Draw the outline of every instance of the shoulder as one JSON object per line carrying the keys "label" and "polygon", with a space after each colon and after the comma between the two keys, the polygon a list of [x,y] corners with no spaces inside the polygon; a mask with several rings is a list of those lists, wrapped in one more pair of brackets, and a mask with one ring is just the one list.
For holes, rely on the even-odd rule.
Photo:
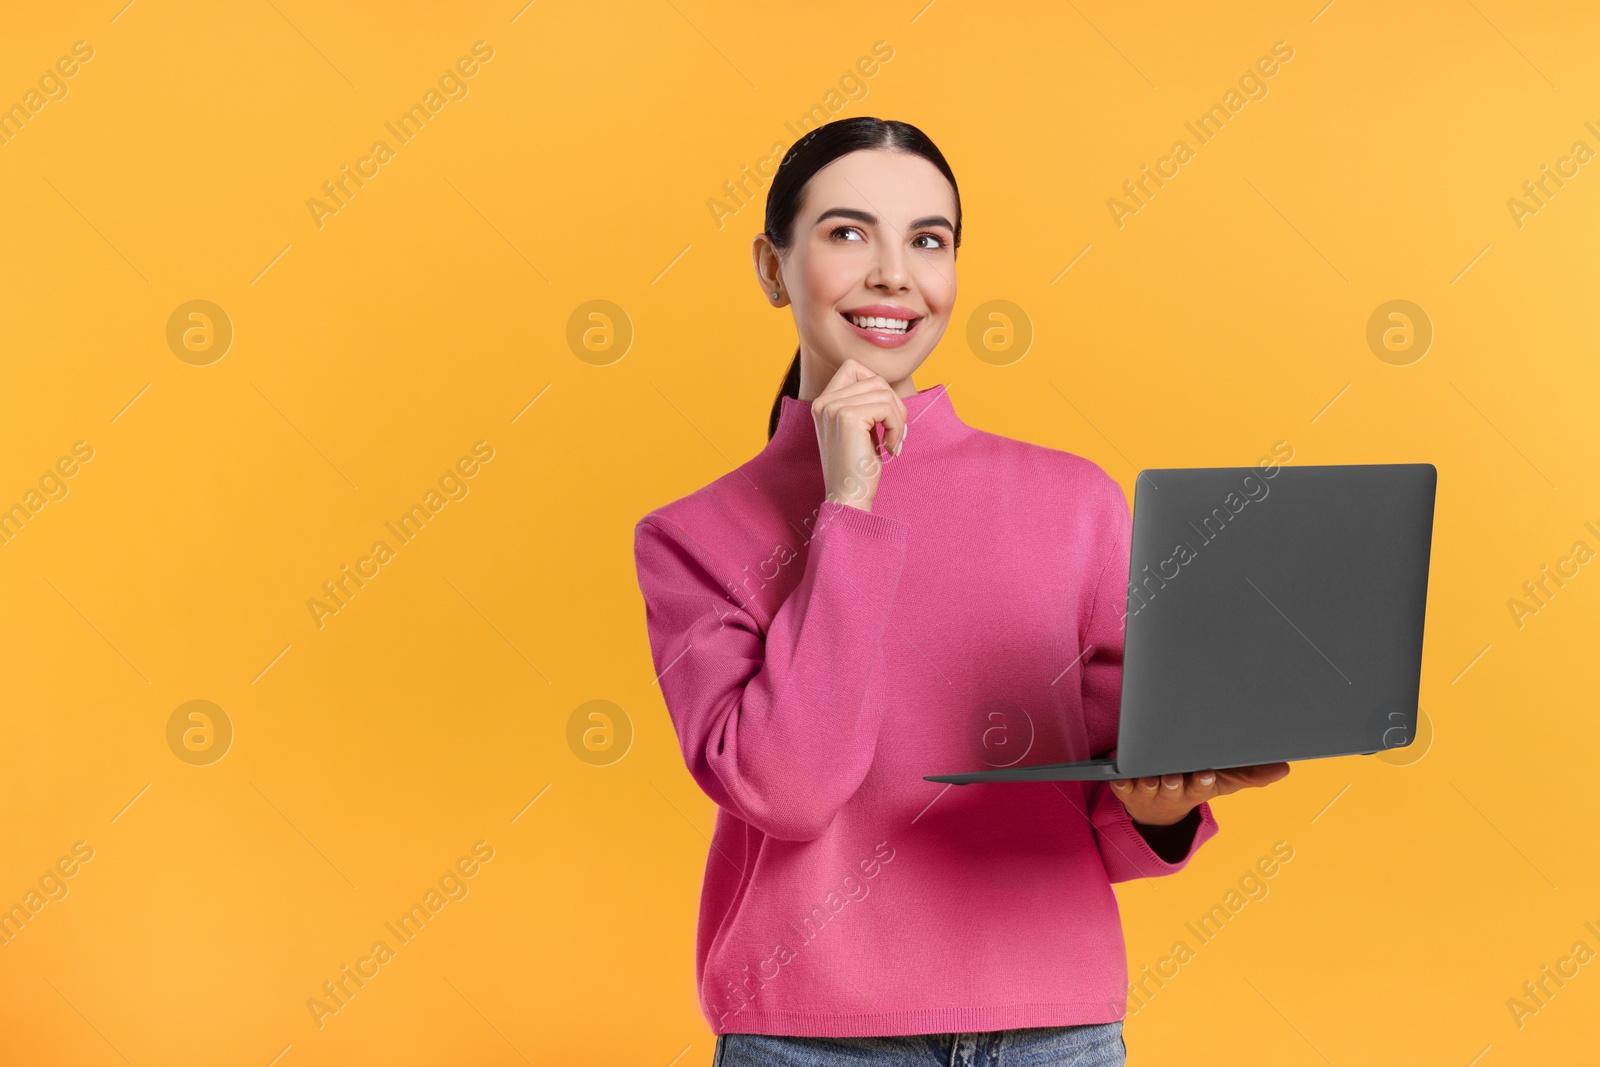
{"label": "shoulder", "polygon": [[682,542],[694,542],[698,540],[696,534],[709,532],[715,527],[708,519],[718,511],[719,499],[726,494],[726,487],[721,484],[729,477],[738,475],[735,470],[679,498],[652,508],[635,521],[635,543],[653,537]]}
{"label": "shoulder", "polygon": [[748,461],[703,486],[676,499],[653,508],[635,521],[636,556],[643,546],[667,542],[691,556],[703,569],[716,574],[727,566],[736,571],[740,560],[747,563],[771,550],[773,531],[784,529],[777,493],[753,461]]}
{"label": "shoulder", "polygon": [[1074,452],[982,431],[974,441],[985,455],[984,461],[991,471],[1000,471],[1012,498],[1005,507],[1013,524],[1033,530],[1036,544],[1048,544],[1070,570],[1090,576],[1097,575],[1106,562],[1125,552],[1131,542],[1131,506],[1121,484],[1095,461]]}
{"label": "shoulder", "polygon": [[985,450],[991,452],[1017,471],[1029,491],[1040,493],[1053,507],[1069,501],[1074,508],[1106,513],[1128,510],[1128,501],[1121,484],[1096,462],[1079,454],[978,429],[974,435]]}

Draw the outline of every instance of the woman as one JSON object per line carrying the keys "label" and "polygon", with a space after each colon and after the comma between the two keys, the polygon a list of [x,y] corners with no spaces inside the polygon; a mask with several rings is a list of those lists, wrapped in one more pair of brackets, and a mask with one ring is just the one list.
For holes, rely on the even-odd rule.
{"label": "woman", "polygon": [[691,776],[720,808],[704,876],[695,966],[702,1009],[717,1036],[716,1067],[850,1063],[1123,1064],[1127,969],[1114,882],[1175,873],[1217,829],[1208,799],[1284,776],[1287,764],[1108,783],[985,783],[951,789],[921,776],[987,765],[1075,760],[1112,755],[1118,718],[1131,514],[1119,484],[1085,458],[982,431],[963,422],[942,385],[918,390],[911,378],[944,333],[955,301],[961,213],[956,181],[940,151],[915,126],[857,117],[821,126],[793,147],[774,176],[753,261],[769,302],[792,307],[800,345],[770,417],[768,445],[734,471],[639,520],[634,549],[655,669]]}

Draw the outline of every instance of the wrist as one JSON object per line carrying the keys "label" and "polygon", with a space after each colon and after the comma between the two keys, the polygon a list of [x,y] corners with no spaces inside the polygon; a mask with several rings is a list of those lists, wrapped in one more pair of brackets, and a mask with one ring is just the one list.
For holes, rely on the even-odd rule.
{"label": "wrist", "polygon": [[1165,829],[1174,826],[1188,818],[1196,809],[1191,810],[1178,817],[1166,822],[1144,820],[1133,816],[1133,821],[1136,827],[1142,828],[1147,827],[1154,829]]}
{"label": "wrist", "polygon": [[1170,834],[1192,826],[1196,826],[1202,820],[1198,804],[1182,816],[1170,822],[1165,823],[1157,822],[1148,822],[1129,815],[1135,828],[1143,832],[1148,831],[1152,834]]}
{"label": "wrist", "polygon": [[868,513],[872,510],[873,498],[857,495],[837,494],[829,493],[825,499],[830,502],[853,507]]}

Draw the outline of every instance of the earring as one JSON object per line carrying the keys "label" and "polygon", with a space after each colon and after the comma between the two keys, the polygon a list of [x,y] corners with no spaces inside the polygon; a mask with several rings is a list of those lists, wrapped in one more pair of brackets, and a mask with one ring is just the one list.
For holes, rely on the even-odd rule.
{"label": "earring", "polygon": [[773,291],[771,295],[776,300],[779,296],[779,291]]}

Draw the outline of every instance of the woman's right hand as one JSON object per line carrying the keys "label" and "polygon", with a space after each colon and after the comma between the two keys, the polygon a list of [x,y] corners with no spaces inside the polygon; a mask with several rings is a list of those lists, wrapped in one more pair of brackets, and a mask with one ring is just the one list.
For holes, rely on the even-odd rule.
{"label": "woman's right hand", "polygon": [[[827,498],[870,511],[878,486],[883,460],[900,452],[908,430],[905,405],[886,380],[853,359],[846,359],[820,395],[812,401],[811,408],[818,436]],[[874,428],[881,422],[885,428],[881,447]]]}

